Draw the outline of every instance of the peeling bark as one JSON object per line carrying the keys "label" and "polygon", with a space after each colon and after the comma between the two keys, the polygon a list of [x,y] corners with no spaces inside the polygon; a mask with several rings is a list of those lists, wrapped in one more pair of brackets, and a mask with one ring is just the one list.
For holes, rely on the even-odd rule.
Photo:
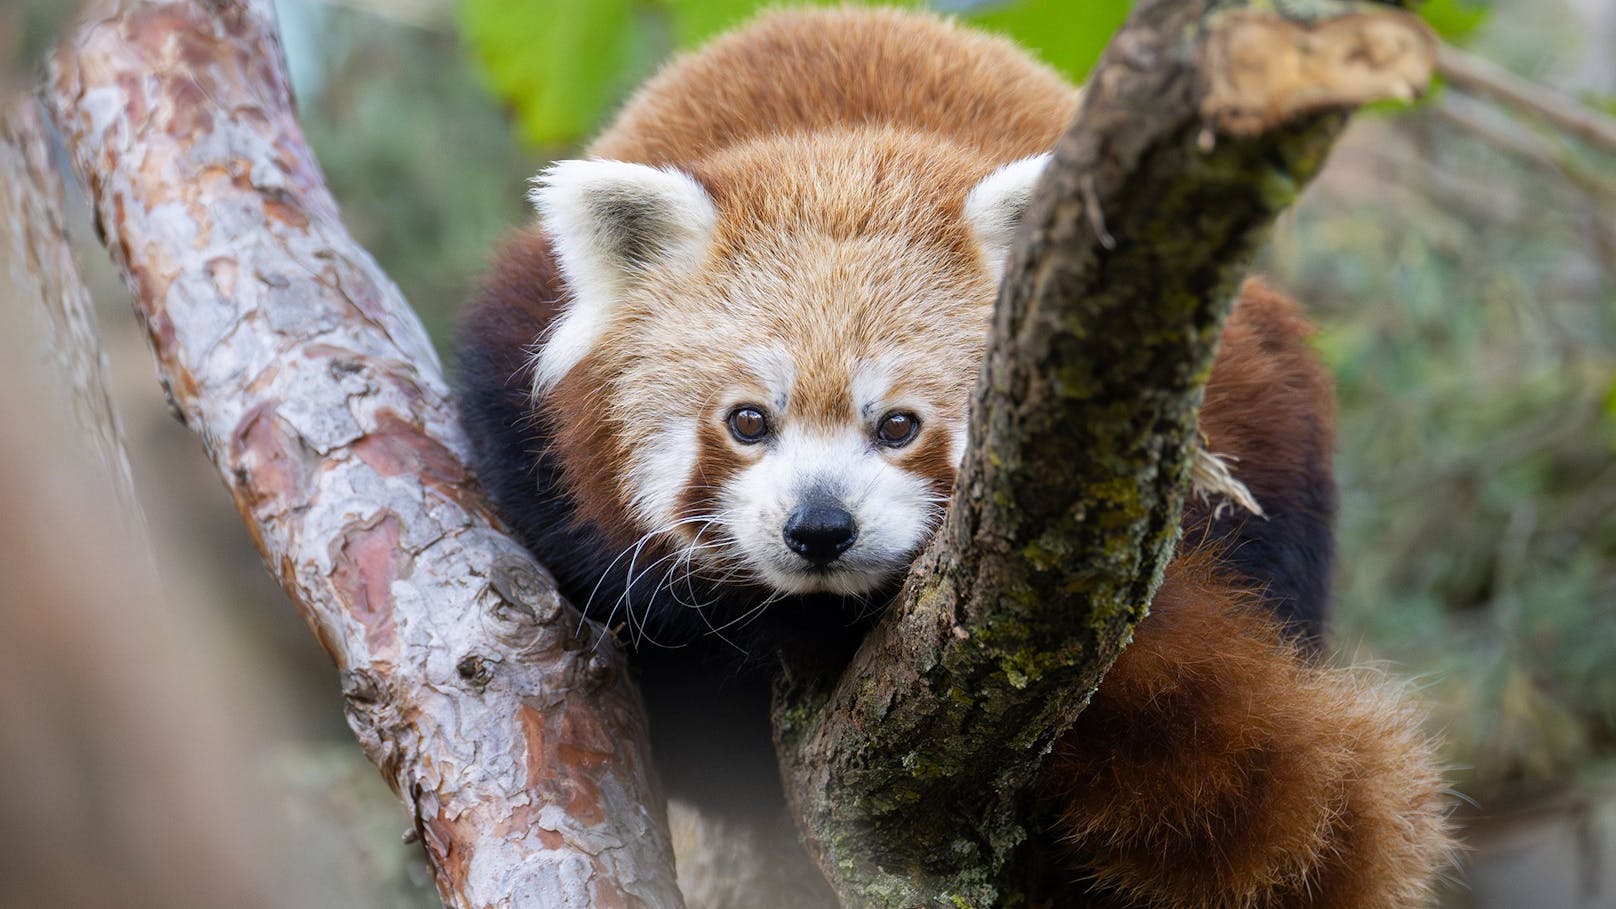
{"label": "peeling bark", "polygon": [[[839,678],[797,674],[776,698],[776,733],[799,827],[845,905],[891,907],[1012,905],[1024,892],[1023,844],[1030,828],[1029,789],[1055,738],[1071,724],[1143,615],[1174,546],[1195,449],[1196,411],[1235,288],[1271,222],[1317,171],[1343,121],[1339,106],[1409,93],[1429,78],[1431,46],[1412,19],[1396,11],[1349,8],[1344,18],[1295,23],[1265,4],[1143,0],[1108,49],[1030,207],[1003,286],[975,403],[969,451],[949,517],[909,577],[904,593]],[[1236,71],[1255,55],[1283,72],[1289,83],[1245,78]]]}
{"label": "peeling bark", "polygon": [[447,906],[678,907],[666,821],[648,758],[643,712],[616,644],[559,598],[547,573],[496,524],[465,466],[467,453],[434,350],[398,291],[345,230],[296,121],[268,0],[126,2],[100,5],[52,62],[47,97],[95,201],[98,225],[131,290],[177,412],[200,435],[266,560],[338,667],[350,724],[369,755],[411,810]]}

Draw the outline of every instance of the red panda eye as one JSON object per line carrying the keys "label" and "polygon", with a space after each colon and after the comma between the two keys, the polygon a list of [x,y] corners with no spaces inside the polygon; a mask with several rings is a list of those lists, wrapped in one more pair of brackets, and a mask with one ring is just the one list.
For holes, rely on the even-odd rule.
{"label": "red panda eye", "polygon": [[744,405],[734,409],[729,415],[727,421],[730,430],[735,439],[744,444],[755,444],[764,440],[771,433],[768,418],[760,408]]}
{"label": "red panda eye", "polygon": [[882,444],[893,448],[905,446],[917,435],[921,422],[913,413],[894,411],[883,416],[877,427],[876,434],[877,440]]}

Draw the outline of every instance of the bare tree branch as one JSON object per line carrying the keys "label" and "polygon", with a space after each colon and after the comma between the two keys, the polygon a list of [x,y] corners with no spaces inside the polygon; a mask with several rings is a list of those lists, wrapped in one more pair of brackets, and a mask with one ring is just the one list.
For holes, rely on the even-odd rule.
{"label": "bare tree branch", "polygon": [[1439,50],[1438,71],[1449,84],[1468,93],[1486,96],[1518,113],[1544,120],[1557,129],[1607,154],[1616,154],[1616,121],[1557,91],[1522,78],[1496,64],[1444,43]]}
{"label": "bare tree branch", "polygon": [[1461,95],[1448,95],[1437,100],[1426,108],[1438,120],[1466,133],[1523,162],[1560,177],[1575,190],[1587,196],[1596,218],[1616,206],[1616,181],[1583,165],[1565,144],[1532,132],[1520,129],[1506,116],[1478,101]]}
{"label": "bare tree branch", "polygon": [[1018,890],[1017,849],[1028,836],[1027,790],[1056,736],[1070,725],[1140,619],[1173,548],[1192,454],[1200,395],[1234,291],[1267,227],[1321,165],[1344,118],[1330,111],[1377,98],[1410,96],[1428,81],[1435,49],[1425,28],[1405,13],[1360,7],[1310,24],[1288,20],[1266,5],[1145,0],[1113,41],[1091,80],[1082,109],[1035,197],[1003,287],[977,397],[969,453],[949,517],[896,604],[837,680],[798,673],[776,704],[777,735],[798,822],[845,904],[884,907],[990,905]]}
{"label": "bare tree branch", "polygon": [[135,297],[167,387],[186,423],[198,432],[269,564],[338,666],[351,725],[369,755],[410,808],[446,904],[457,906],[678,907],[665,819],[648,760],[642,710],[615,645],[558,598],[547,574],[496,525],[465,467],[466,450],[433,349],[397,290],[347,234],[297,124],[268,0],[127,1],[92,11],[88,25],[53,59],[48,98],[94,198],[100,228]]}

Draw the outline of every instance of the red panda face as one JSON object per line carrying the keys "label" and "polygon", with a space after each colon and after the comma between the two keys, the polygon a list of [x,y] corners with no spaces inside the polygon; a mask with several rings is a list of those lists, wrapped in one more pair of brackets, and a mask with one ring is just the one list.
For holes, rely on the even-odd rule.
{"label": "red panda face", "polygon": [[[935,529],[954,483],[1003,249],[1042,160],[1007,182],[1001,170],[980,183],[992,193],[961,186],[952,200],[921,199],[932,211],[903,211],[916,196],[887,173],[875,181],[897,190],[898,206],[866,194],[855,165],[840,193],[804,192],[782,180],[766,188],[763,200],[714,191],[687,173],[618,162],[565,162],[545,172],[535,196],[572,296],[536,348],[535,389],[556,425],[563,475],[583,515],[632,545],[662,553],[647,570],[733,580],[785,593],[865,594],[898,577]],[[823,229],[826,208],[872,211],[848,221],[859,229]]]}

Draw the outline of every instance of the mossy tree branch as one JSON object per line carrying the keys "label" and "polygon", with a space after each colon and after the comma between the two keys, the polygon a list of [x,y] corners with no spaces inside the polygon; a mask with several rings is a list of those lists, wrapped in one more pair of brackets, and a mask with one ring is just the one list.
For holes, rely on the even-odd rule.
{"label": "mossy tree branch", "polygon": [[1018,849],[1029,829],[1029,788],[1055,738],[1072,723],[1143,615],[1176,541],[1203,388],[1237,284],[1270,224],[1320,168],[1349,106],[1378,98],[1411,96],[1429,77],[1433,45],[1417,20],[1394,9],[1310,4],[1331,14],[1299,22],[1263,3],[1144,0],[1111,43],[1029,211],[1002,290],[975,403],[970,448],[950,512],[936,540],[913,569],[904,593],[839,678],[793,677],[776,700],[776,735],[799,826],[846,906],[1002,906],[1018,897]]}

